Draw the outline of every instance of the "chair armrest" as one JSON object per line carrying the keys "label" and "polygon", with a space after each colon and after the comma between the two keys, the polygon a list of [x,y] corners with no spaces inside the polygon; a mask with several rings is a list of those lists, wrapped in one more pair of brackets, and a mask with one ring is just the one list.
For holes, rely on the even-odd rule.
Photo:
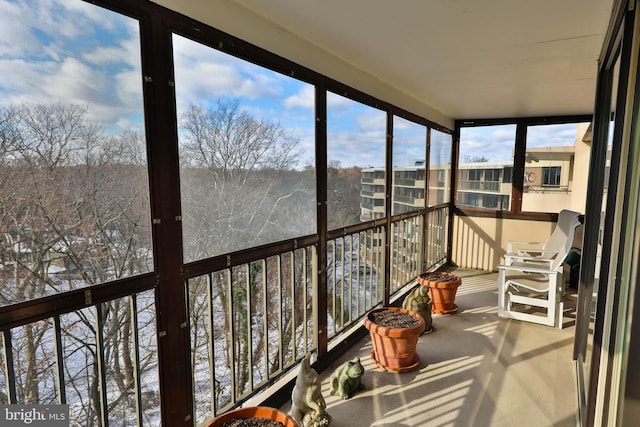
{"label": "chair armrest", "polygon": [[[555,254],[559,251],[555,250],[547,250],[531,248],[519,248],[517,252],[519,256],[525,256],[525,254],[534,254],[532,253],[539,254],[541,256],[545,254]],[[530,255],[533,256],[537,256],[535,255]]]}
{"label": "chair armrest", "polygon": [[[506,242],[507,246],[507,252],[514,252],[513,249],[513,245],[541,245],[545,242],[527,241],[508,241]],[[533,249],[535,248],[530,248]]]}
{"label": "chair armrest", "polygon": [[506,270],[524,272],[534,273],[551,274],[555,274],[553,275],[560,273],[556,270],[552,270],[548,268],[541,267],[537,267],[533,265],[525,264],[513,264],[511,265],[498,265],[498,270]]}
{"label": "chair armrest", "polygon": [[[541,263],[552,263],[556,258],[541,257],[537,256],[531,256],[515,254],[507,254],[503,257],[505,257],[505,264],[509,265],[514,261],[518,262],[525,261],[529,261]],[[506,262],[508,258],[510,262]]]}

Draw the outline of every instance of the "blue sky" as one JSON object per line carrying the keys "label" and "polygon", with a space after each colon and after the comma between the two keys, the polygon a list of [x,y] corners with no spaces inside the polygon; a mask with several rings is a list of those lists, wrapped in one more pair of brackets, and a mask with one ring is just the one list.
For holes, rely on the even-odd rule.
{"label": "blue sky", "polygon": [[140,126],[142,115],[142,100],[140,68],[140,52],[137,22],[131,19],[80,1],[38,1],[28,0],[14,1],[0,0],[0,68],[2,72],[0,83],[0,102],[1,106],[35,103],[75,103],[89,107],[88,118],[103,125],[107,129],[126,129]]}
{"label": "blue sky", "polygon": [[[465,127],[461,128],[460,145],[460,161],[464,163],[466,155],[473,157],[483,156],[491,162],[513,161],[513,152],[515,141],[516,124],[508,125],[483,126],[475,127]],[[577,134],[577,124],[557,124],[551,125],[529,126],[527,130],[527,148],[569,146],[575,145]]]}
{"label": "blue sky", "polygon": [[[74,103],[88,106],[88,119],[102,125],[105,130],[115,132],[131,129],[143,130],[142,79],[140,68],[140,45],[138,24],[135,20],[78,0],[0,0],[0,105],[54,102]],[[301,166],[314,163],[314,90],[313,86],[233,57],[179,36],[173,36],[178,112],[183,112],[192,103],[213,107],[219,97],[240,99],[242,106],[258,118],[278,121],[300,140]],[[327,96],[328,110],[328,159],[340,161],[342,166],[380,167],[384,165],[385,113],[331,93]],[[515,127],[484,127],[463,131],[462,151],[484,155],[492,161],[511,160]],[[415,161],[424,159],[425,127],[396,117],[394,121],[395,141],[393,164],[399,166],[413,165]],[[571,143],[575,140],[575,126],[564,129],[547,127],[529,132],[529,145],[540,146]],[[431,143],[442,141],[442,147],[435,146],[430,156],[448,161],[448,135],[435,133]]]}
{"label": "blue sky", "polygon": [[[88,107],[87,119],[100,124],[106,131],[117,133],[129,129],[143,130],[143,115],[139,28],[135,20],[78,0],[24,1],[0,0],[0,67],[3,71],[0,83],[0,106],[36,103],[74,103]],[[258,118],[278,121],[300,140],[301,166],[314,163],[314,90],[313,86],[233,57],[176,35],[172,38],[174,45],[177,101],[178,112],[183,112],[192,103],[213,107],[219,97],[240,99],[242,106]],[[340,161],[343,166],[384,166],[385,113],[334,94],[328,94],[328,159]],[[403,148],[394,150],[394,164],[407,165],[423,157],[424,127],[396,118],[397,139]]]}

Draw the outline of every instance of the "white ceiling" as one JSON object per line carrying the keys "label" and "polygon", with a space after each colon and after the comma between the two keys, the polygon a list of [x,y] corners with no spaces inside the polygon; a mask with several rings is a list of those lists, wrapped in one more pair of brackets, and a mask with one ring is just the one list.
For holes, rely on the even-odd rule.
{"label": "white ceiling", "polygon": [[[299,0],[236,0],[220,1],[186,0],[180,1],[156,0],[157,2],[215,26],[217,22],[207,22],[207,17],[216,15],[201,8],[215,8],[215,4],[234,3],[242,10],[255,13],[291,37],[297,37],[368,75],[451,118],[488,118],[591,113],[593,109],[597,63],[612,7],[613,0]],[[250,30],[240,28],[237,23],[222,29],[240,38]],[[274,41],[264,40],[264,45],[273,51]],[[263,41],[258,37],[248,41],[259,44]],[[313,64],[302,64],[314,69]]]}

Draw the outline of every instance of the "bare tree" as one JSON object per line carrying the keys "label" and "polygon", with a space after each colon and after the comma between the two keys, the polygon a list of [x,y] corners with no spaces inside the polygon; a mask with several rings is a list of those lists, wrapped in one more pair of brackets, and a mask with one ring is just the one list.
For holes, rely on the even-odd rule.
{"label": "bare tree", "polygon": [[[293,170],[299,159],[299,139],[293,136],[277,122],[257,119],[244,110],[237,100],[220,100],[213,110],[193,105],[184,114],[181,121],[181,193],[183,201],[183,234],[186,260],[195,260],[315,232],[315,184],[313,170]],[[282,368],[280,360],[288,360],[292,351],[282,355],[278,346],[270,347],[260,319],[283,322],[282,330],[285,349],[290,348],[294,338],[295,319],[290,315],[294,297],[279,289],[278,271],[285,274],[290,265],[276,267],[271,259],[263,266],[259,261],[231,269],[230,282],[224,274],[214,274],[211,279],[214,292],[211,297],[223,311],[213,323],[222,322],[224,326],[211,331],[214,344],[192,335],[192,341],[207,347],[207,351],[195,350],[203,356],[193,360],[194,366],[204,363],[211,372],[223,371],[215,377],[219,384],[209,384],[210,400],[217,400],[218,408],[229,402],[231,392],[241,395],[249,390],[256,377],[268,378],[269,373]],[[193,326],[203,332],[210,328],[196,317],[209,311],[202,304],[208,304],[207,299],[194,294],[190,300]],[[205,291],[201,282],[193,281],[193,290]],[[235,375],[235,390],[229,390],[231,374]],[[270,323],[268,327],[272,333],[279,330],[278,325]],[[211,353],[213,346],[224,351]],[[263,313],[263,307],[268,307],[269,312]],[[229,312],[229,300],[234,303]],[[302,309],[307,302],[299,302]],[[265,364],[265,351],[269,362]],[[224,354],[225,361],[218,360]]]}
{"label": "bare tree", "polygon": [[[0,109],[0,259],[2,266],[0,273],[0,304],[5,305],[149,271],[151,252],[146,166],[139,153],[144,153],[144,141],[138,133],[127,132],[119,136],[107,136],[95,125],[86,121],[86,106],[54,104],[14,106]],[[133,391],[132,310],[120,300],[101,305],[97,314],[84,311],[61,317],[67,378],[65,386],[71,405],[83,411],[84,425],[99,425],[99,387],[108,387],[116,392],[108,411],[128,405]],[[23,403],[43,403],[55,401],[55,368],[43,354],[53,354],[52,319],[12,329],[12,345],[16,350],[18,399]],[[97,333],[102,334],[102,350],[110,384],[101,384],[98,374]],[[147,369],[155,362],[143,357],[140,369]]]}

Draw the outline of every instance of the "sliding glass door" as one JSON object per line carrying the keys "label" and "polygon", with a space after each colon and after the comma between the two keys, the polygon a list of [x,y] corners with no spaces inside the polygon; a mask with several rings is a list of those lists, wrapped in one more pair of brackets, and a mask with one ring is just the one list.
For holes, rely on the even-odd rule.
{"label": "sliding glass door", "polygon": [[636,11],[629,9],[626,1],[618,3],[618,13],[614,14],[600,64],[592,138],[591,157],[585,223],[574,356],[578,389],[580,425],[587,426],[621,425],[623,414],[624,391],[628,375],[627,364],[629,349],[633,347],[629,332],[633,317],[631,302],[634,294],[638,252],[636,245],[636,227],[638,192],[638,98],[637,93],[638,31],[635,27]]}

